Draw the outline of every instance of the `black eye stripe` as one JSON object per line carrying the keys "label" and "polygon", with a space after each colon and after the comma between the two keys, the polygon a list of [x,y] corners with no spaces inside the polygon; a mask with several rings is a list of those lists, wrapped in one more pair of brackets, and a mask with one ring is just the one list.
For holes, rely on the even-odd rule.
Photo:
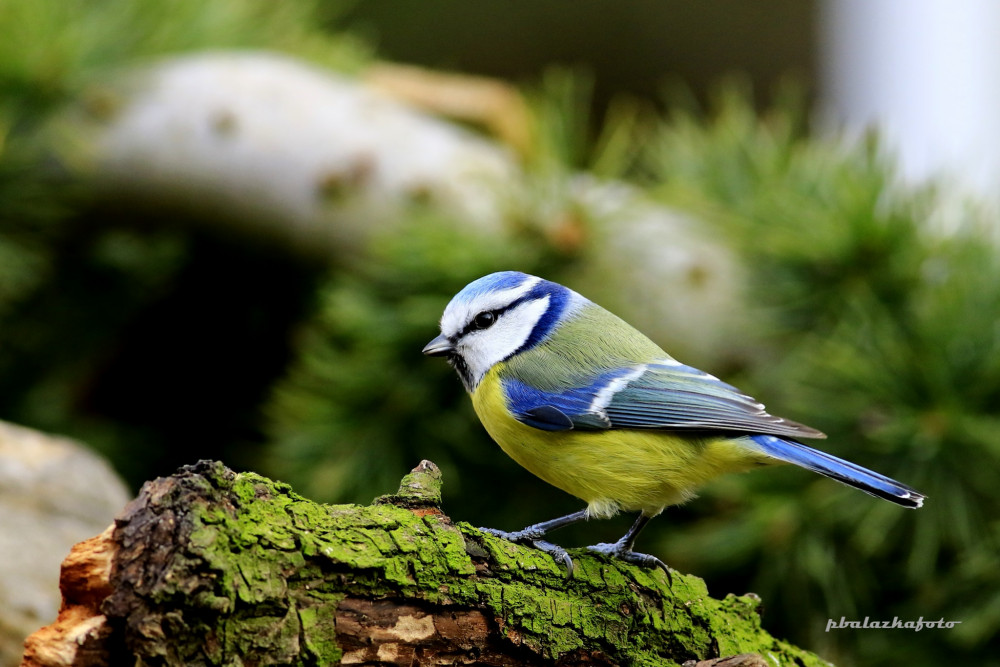
{"label": "black eye stripe", "polygon": [[487,313],[493,315],[494,319],[490,326],[496,323],[503,314],[530,299],[530,297],[522,297],[503,307],[487,311],[482,311],[475,316],[459,333],[457,337],[461,337],[473,331],[480,330],[488,327],[479,327],[476,323],[477,318]]}
{"label": "black eye stripe", "polygon": [[[503,311],[504,310],[495,310],[493,311],[483,311],[477,314],[465,327],[459,334],[460,337],[473,331],[482,330],[488,328],[494,324],[499,318]],[[480,323],[480,318],[487,315],[493,318],[491,322],[483,327]]]}
{"label": "black eye stripe", "polygon": [[[529,337],[515,353],[531,348],[548,335],[570,303],[573,293],[563,286],[546,281],[542,281],[530,291],[507,305],[488,311],[480,311],[477,315],[483,312],[492,312],[495,317],[494,325],[508,311],[517,307],[524,303],[548,298],[548,305],[532,330]],[[475,325],[474,316],[464,328],[453,335],[450,340],[455,344],[466,335],[474,331],[480,330]]]}

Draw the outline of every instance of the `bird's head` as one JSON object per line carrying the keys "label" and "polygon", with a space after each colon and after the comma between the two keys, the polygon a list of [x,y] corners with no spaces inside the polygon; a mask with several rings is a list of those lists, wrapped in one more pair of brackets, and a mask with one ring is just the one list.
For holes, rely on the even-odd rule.
{"label": "bird's head", "polygon": [[473,391],[486,373],[494,365],[542,342],[565,316],[577,307],[583,298],[561,285],[519,272],[506,271],[491,274],[473,281],[454,296],[446,308],[440,323],[441,333],[423,348],[423,353],[432,356],[445,356],[458,372],[468,391]]}

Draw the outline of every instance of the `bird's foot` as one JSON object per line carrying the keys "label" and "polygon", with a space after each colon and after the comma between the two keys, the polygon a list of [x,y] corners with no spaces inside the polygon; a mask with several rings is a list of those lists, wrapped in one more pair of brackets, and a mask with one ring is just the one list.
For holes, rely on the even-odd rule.
{"label": "bird's foot", "polygon": [[666,574],[668,584],[672,586],[672,577],[669,567],[657,557],[651,555],[633,551],[629,548],[621,541],[614,543],[604,543],[588,546],[588,550],[603,554],[613,558],[618,558],[627,562],[636,564],[647,568],[658,567]]}
{"label": "bird's foot", "polygon": [[483,532],[515,543],[528,545],[552,556],[556,562],[561,562],[565,568],[567,578],[571,578],[575,567],[574,562],[565,549],[557,545],[540,539],[545,533],[529,527],[523,530],[510,532],[489,528],[478,528]]}

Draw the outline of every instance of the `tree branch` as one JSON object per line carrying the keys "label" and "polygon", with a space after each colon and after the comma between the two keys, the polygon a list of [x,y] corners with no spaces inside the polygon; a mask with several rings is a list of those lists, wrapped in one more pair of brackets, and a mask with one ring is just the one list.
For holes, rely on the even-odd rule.
{"label": "tree branch", "polygon": [[578,567],[572,580],[545,554],[484,534],[464,523],[455,523],[440,510],[440,471],[426,460],[405,477],[397,493],[379,498],[371,506],[317,504],[295,494],[288,485],[250,473],[235,473],[217,462],[202,462],[146,484],[107,532],[77,546],[63,565],[64,604],[58,621],[29,638],[23,665],[88,665],[125,663],[150,665],[293,664],[666,665],[726,658],[722,665],[774,664],[822,665],[816,656],[771,637],[760,628],[759,599],[752,594],[712,599],[700,578],[675,572],[671,588],[662,572],[644,570],[583,552],[573,554]]}

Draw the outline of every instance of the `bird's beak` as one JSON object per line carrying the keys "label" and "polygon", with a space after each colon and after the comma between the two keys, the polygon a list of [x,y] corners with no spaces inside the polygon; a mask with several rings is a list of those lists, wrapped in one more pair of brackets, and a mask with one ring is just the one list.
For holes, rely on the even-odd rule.
{"label": "bird's beak", "polygon": [[436,337],[427,344],[422,350],[423,354],[430,356],[444,356],[454,352],[455,348],[451,341],[443,334]]}

